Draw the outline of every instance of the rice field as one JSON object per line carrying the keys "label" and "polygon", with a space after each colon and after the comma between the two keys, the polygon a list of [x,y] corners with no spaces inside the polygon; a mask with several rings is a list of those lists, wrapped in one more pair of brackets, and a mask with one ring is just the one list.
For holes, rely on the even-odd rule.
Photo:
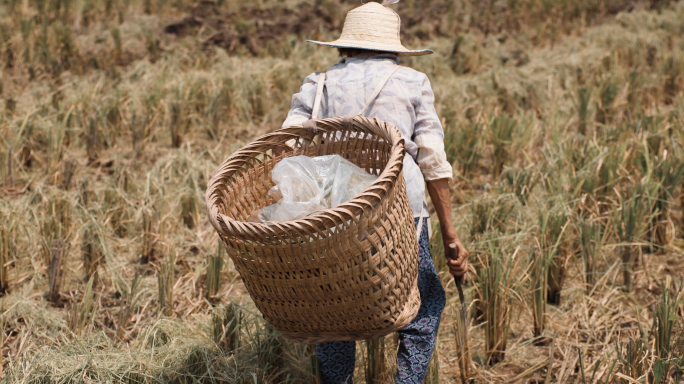
{"label": "rice field", "polygon": [[[279,128],[304,77],[337,61],[337,52],[303,42],[336,38],[347,11],[361,3],[348,0],[258,0],[254,2],[159,0],[0,0],[0,375],[4,383],[316,383],[318,365],[311,346],[289,342],[261,318],[206,217],[203,195],[212,173],[227,156],[260,135]],[[402,40],[407,47],[434,49],[435,55],[403,59],[403,64],[426,73],[432,81],[449,159],[454,164],[453,216],[472,263],[466,286],[467,335],[456,288],[444,264],[436,218],[432,218],[434,257],[449,300],[425,383],[681,383],[684,370],[684,1],[659,0],[455,0],[404,0],[393,7],[402,15]],[[391,382],[396,336],[358,343],[355,382]]]}

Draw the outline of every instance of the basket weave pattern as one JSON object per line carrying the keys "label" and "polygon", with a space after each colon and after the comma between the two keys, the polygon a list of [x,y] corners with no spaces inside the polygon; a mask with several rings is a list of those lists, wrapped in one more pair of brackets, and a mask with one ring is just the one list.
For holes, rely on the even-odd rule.
{"label": "basket weave pattern", "polygon": [[[417,285],[418,267],[418,247],[412,214],[402,173],[404,142],[396,128],[378,120],[358,116],[351,118],[333,118],[318,120],[314,128],[295,127],[283,129],[263,136],[230,156],[210,180],[206,194],[206,203],[211,223],[218,232],[248,291],[264,318],[290,339],[308,343],[368,339],[388,334],[405,326],[414,318],[421,303]],[[379,178],[351,200],[332,209],[318,211],[302,219],[286,222],[254,223],[245,221],[254,210],[275,203],[267,192],[274,184],[271,180],[271,169],[283,158],[299,155],[317,156],[337,154]]]}

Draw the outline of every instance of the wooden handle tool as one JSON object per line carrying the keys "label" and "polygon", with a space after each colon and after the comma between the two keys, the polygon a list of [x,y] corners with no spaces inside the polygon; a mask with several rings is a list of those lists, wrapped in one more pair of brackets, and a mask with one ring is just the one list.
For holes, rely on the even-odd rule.
{"label": "wooden handle tool", "polygon": [[[467,327],[467,311],[465,301],[465,299],[462,287],[462,279],[458,278],[455,278],[455,281],[459,296],[460,301],[461,303],[463,320],[463,324]],[[453,244],[449,244],[449,249],[450,247],[451,252],[458,252],[457,247],[455,243],[451,243]]]}

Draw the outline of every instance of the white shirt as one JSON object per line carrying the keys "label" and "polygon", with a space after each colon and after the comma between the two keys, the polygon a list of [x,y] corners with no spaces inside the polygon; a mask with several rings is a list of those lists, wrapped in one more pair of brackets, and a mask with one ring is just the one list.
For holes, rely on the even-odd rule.
{"label": "white shirt", "polygon": [[[376,99],[369,107],[366,116],[384,121],[397,127],[405,141],[406,153],[403,172],[406,183],[408,197],[415,217],[428,216],[425,201],[425,180],[452,179],[452,166],[447,160],[443,142],[444,136],[442,127],[434,107],[434,95],[427,75],[407,67],[400,67],[390,78]],[[344,58],[327,70],[324,90],[321,106],[320,118],[335,117],[357,114],[366,103],[381,79],[392,66],[399,63],[397,56],[385,54],[372,56],[367,53],[350,58]],[[299,93],[293,94],[291,108],[283,127],[299,124],[310,119],[317,87],[318,73],[314,73],[306,77]]]}

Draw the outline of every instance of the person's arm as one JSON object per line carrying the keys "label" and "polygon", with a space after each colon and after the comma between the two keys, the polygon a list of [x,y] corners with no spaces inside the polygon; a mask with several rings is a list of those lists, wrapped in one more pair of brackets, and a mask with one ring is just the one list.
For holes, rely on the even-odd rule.
{"label": "person's arm", "polygon": [[291,126],[301,124],[306,121],[311,119],[313,104],[315,98],[317,86],[317,72],[306,77],[300,89],[300,91],[292,96],[291,107],[286,120],[282,123],[282,128],[290,127]]}
{"label": "person's arm", "polygon": [[[442,127],[434,107],[434,95],[428,78],[425,75],[420,88],[420,95],[415,95],[419,102],[415,104],[416,118],[414,129],[414,142],[418,147],[417,162],[426,181],[428,190],[439,220],[444,246],[450,272],[455,278],[460,278],[464,280],[467,267],[468,252],[459,240],[452,222],[450,192],[448,182],[453,176],[452,165],[448,162],[444,148],[444,136]],[[456,248],[449,247],[450,244],[455,244]]]}
{"label": "person's arm", "polygon": [[[452,221],[450,192],[447,178],[426,181],[429,194],[438,217],[444,246],[444,251],[448,261],[449,272],[456,278],[461,278],[464,282],[468,264],[468,252],[462,244],[457,234]],[[450,244],[455,244],[456,248],[449,247]]]}

